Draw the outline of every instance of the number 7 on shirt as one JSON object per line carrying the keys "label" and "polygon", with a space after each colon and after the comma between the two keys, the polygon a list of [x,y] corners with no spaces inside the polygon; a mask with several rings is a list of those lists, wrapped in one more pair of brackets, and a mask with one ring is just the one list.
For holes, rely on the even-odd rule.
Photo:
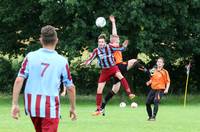
{"label": "number 7 on shirt", "polygon": [[42,66],[44,66],[43,71],[42,69],[41,75],[43,78],[44,73],[49,66],[49,64],[47,63],[41,63]]}

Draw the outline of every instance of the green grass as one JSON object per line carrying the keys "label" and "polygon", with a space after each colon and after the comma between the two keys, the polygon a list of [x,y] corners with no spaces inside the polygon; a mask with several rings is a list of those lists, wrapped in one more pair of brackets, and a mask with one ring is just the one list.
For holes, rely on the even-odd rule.
{"label": "green grass", "polygon": [[[138,109],[131,109],[129,106],[131,102],[127,103],[127,108],[119,108],[119,99],[115,98],[107,108],[106,111],[106,116],[92,117],[91,114],[95,109],[95,102],[94,97],[90,96],[80,96],[78,98],[77,105],[78,121],[71,121],[68,117],[68,112],[69,108],[66,102],[67,98],[62,98],[62,109],[61,107],[62,118],[59,125],[59,132],[200,132],[200,113],[199,96],[189,96],[189,104],[185,109],[183,106],[181,101],[183,97],[174,96],[170,96],[163,98],[163,102],[160,106],[159,112],[157,118],[156,122],[148,122],[145,108],[144,103],[143,104],[145,97],[136,99],[139,105]],[[0,132],[33,132],[34,130],[33,126],[28,116],[23,113],[23,104],[20,100],[21,110],[21,119],[17,120],[12,119],[10,115],[11,101],[11,96],[0,95]]]}

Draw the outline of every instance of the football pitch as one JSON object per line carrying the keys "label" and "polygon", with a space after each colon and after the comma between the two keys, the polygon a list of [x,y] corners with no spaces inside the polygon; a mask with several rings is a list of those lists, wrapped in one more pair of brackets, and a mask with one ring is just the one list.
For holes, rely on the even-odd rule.
{"label": "football pitch", "polygon": [[[175,103],[168,104],[164,98],[165,103],[160,105],[158,115],[156,121],[147,121],[147,116],[144,103],[138,101],[139,107],[135,109],[130,108],[130,101],[125,108],[120,108],[118,100],[116,101],[112,101],[108,106],[106,110],[106,116],[99,116],[95,117],[90,115],[95,109],[95,100],[92,99],[88,100],[80,99],[82,100],[77,100],[77,105],[78,121],[71,121],[68,117],[68,112],[69,108],[66,102],[67,98],[62,98],[62,103],[61,110],[62,118],[60,121],[58,132],[63,132],[200,132],[200,106],[198,102],[187,106],[185,109],[182,104],[173,104]],[[15,120],[11,118],[10,114],[11,102],[11,97],[6,97],[0,96],[0,132],[34,132],[33,126],[28,116],[25,116],[23,109],[23,103],[22,100],[20,104],[21,112],[21,116],[19,120]]]}

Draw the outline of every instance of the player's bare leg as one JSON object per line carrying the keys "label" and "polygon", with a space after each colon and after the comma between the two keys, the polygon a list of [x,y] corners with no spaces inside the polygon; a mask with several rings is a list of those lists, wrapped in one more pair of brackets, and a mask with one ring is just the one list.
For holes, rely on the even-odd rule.
{"label": "player's bare leg", "polygon": [[118,93],[119,89],[120,89],[121,83],[119,82],[115,84],[114,84],[112,88],[112,90],[115,94]]}
{"label": "player's bare leg", "polygon": [[127,70],[131,70],[129,69],[133,68],[134,65],[137,61],[137,59],[132,59],[128,61]]}
{"label": "player's bare leg", "polygon": [[101,82],[103,83],[98,83],[97,93],[96,98],[96,102],[97,110],[93,113],[91,114],[94,116],[100,115],[102,112],[101,111],[101,107],[100,109],[102,102],[102,93],[105,86],[106,82]]}
{"label": "player's bare leg", "polygon": [[131,100],[132,99],[136,96],[133,94],[132,95],[128,82],[127,81],[121,73],[122,72],[117,72],[115,75],[120,81],[123,87]]}
{"label": "player's bare leg", "polygon": [[147,69],[141,64],[139,60],[136,59],[132,59],[128,61],[127,70],[127,71],[134,67],[142,71],[147,72]]}

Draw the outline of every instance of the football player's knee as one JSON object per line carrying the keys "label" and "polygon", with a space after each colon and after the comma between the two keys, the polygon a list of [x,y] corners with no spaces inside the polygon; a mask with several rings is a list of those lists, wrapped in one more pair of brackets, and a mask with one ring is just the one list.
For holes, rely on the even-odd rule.
{"label": "football player's knee", "polygon": [[98,87],[97,90],[98,95],[99,94],[102,93],[103,89],[102,87]]}
{"label": "football player's knee", "polygon": [[132,59],[133,63],[136,63],[137,61],[137,59]]}
{"label": "football player's knee", "polygon": [[133,59],[131,60],[130,61],[131,65],[132,65],[138,60]]}
{"label": "football player's knee", "polygon": [[121,72],[117,72],[115,75],[116,78],[120,80],[123,78],[123,74],[122,76]]}
{"label": "football player's knee", "polygon": [[154,104],[159,104],[160,100],[156,99],[154,100]]}
{"label": "football player's knee", "polygon": [[116,86],[114,87],[113,87],[112,91],[116,94],[119,90],[121,88]]}
{"label": "football player's knee", "polygon": [[146,102],[146,105],[151,105],[151,103],[148,99]]}

